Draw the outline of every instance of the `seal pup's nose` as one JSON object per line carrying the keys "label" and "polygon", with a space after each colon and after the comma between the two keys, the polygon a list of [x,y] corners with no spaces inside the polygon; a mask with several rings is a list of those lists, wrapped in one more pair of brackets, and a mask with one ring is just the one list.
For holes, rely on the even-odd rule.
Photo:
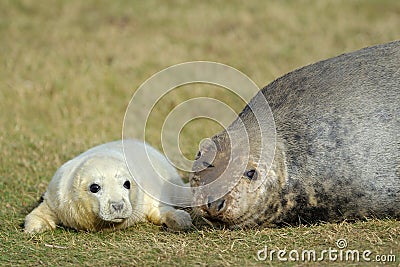
{"label": "seal pup's nose", "polygon": [[122,202],[113,202],[112,201],[111,206],[114,210],[118,212],[122,210],[124,207],[124,203]]}

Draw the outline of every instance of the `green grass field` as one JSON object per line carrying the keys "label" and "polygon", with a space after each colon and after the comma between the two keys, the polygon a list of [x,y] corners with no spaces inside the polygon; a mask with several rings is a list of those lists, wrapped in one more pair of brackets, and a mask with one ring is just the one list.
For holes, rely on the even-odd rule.
{"label": "green grass field", "polygon": [[[400,222],[392,220],[371,220],[362,222],[234,231],[201,227],[190,232],[173,234],[151,224],[141,224],[122,231],[107,233],[85,233],[61,228],[53,232],[28,237],[22,230],[23,220],[42,194],[55,171],[62,163],[94,145],[121,138],[123,116],[128,103],[135,90],[151,75],[169,66],[186,61],[205,60],[220,62],[234,67],[245,73],[261,87],[289,71],[313,62],[367,46],[386,42],[400,38],[400,2],[396,0],[322,1],[151,1],[57,1],[1,0],[0,5],[0,123],[2,129],[0,136],[0,266],[123,266],[174,265],[223,266],[316,265],[311,261],[281,262],[276,258],[257,261],[257,252],[267,246],[268,250],[321,250],[337,249],[336,240],[345,239],[349,249],[362,251],[370,250],[372,261],[377,255],[396,256],[396,261],[385,264],[395,266],[400,266]],[[183,132],[182,141],[184,155],[194,155],[199,140],[214,133],[214,128],[196,126]],[[172,97],[160,111],[160,115],[189,95],[185,93]],[[368,262],[336,261],[330,263],[327,259],[322,263],[336,265],[380,265],[375,261]],[[156,147],[161,146],[155,129],[149,132],[149,142]],[[215,98],[230,100],[222,91],[215,93]],[[195,90],[193,94],[201,94],[201,90]]]}

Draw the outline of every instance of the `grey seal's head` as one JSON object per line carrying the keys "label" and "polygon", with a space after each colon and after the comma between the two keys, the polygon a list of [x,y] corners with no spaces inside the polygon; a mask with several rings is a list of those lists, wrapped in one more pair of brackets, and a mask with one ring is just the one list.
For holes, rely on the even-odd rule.
{"label": "grey seal's head", "polygon": [[[264,104],[260,105],[260,101],[265,101],[263,95],[258,94],[232,124],[224,131],[214,136],[201,144],[193,166],[190,182],[194,195],[194,212],[198,215],[213,220],[217,220],[230,227],[235,228],[254,226],[268,221],[267,216],[276,217],[278,196],[284,182],[285,175],[278,176],[276,171],[285,171],[276,169],[272,162],[274,157],[275,143],[275,129],[272,116],[265,116],[265,109],[269,107]],[[257,118],[257,110],[263,112],[265,120],[260,123]],[[264,209],[270,205],[270,209]],[[265,215],[260,215],[261,211]]]}

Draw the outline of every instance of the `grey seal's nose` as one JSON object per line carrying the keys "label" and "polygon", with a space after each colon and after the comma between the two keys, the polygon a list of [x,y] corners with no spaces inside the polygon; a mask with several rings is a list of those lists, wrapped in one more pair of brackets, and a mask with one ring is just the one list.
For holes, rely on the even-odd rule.
{"label": "grey seal's nose", "polygon": [[111,206],[114,210],[118,212],[122,210],[124,207],[124,203],[122,202],[113,202],[112,201]]}
{"label": "grey seal's nose", "polygon": [[214,216],[218,215],[224,211],[226,207],[225,199],[223,198],[217,199],[219,200],[213,201],[209,196],[207,205],[205,206],[204,207],[205,210],[209,215]]}

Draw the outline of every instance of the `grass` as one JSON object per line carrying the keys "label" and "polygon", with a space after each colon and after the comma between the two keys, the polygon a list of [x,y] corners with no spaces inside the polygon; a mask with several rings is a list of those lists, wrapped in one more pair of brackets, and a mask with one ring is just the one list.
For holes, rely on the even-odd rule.
{"label": "grass", "polygon": [[[279,265],[279,260],[261,262],[257,260],[257,251],[267,245],[269,249],[313,249],[317,251],[335,247],[336,239],[347,239],[349,249],[371,250],[374,254],[393,254],[397,256],[396,266],[400,261],[400,223],[392,220],[371,220],[362,222],[234,231],[203,227],[187,233],[172,234],[150,224],[141,224],[125,230],[111,233],[84,233],[61,228],[53,232],[29,237],[23,233],[21,225],[26,215],[42,194],[55,170],[65,161],[94,145],[120,138],[124,112],[133,93],[147,78],[166,67],[186,61],[207,60],[228,64],[245,73],[261,87],[289,71],[313,62],[366,46],[399,39],[400,5],[396,0],[334,1],[217,1],[188,2],[182,1],[66,1],[2,0],[0,4],[0,122],[2,128],[0,139],[0,266],[77,266],[174,265],[224,266],[257,265]],[[214,125],[206,127],[193,123],[193,127],[184,130],[181,142],[185,155],[194,155],[199,140],[212,134],[218,127]],[[193,94],[205,94],[236,104],[224,93],[200,89],[169,96],[160,108],[160,114],[164,114],[182,100]],[[149,142],[160,148],[156,127],[149,134]],[[306,262],[291,262],[292,265],[313,265]],[[336,265],[341,266],[344,262],[336,261]]]}

